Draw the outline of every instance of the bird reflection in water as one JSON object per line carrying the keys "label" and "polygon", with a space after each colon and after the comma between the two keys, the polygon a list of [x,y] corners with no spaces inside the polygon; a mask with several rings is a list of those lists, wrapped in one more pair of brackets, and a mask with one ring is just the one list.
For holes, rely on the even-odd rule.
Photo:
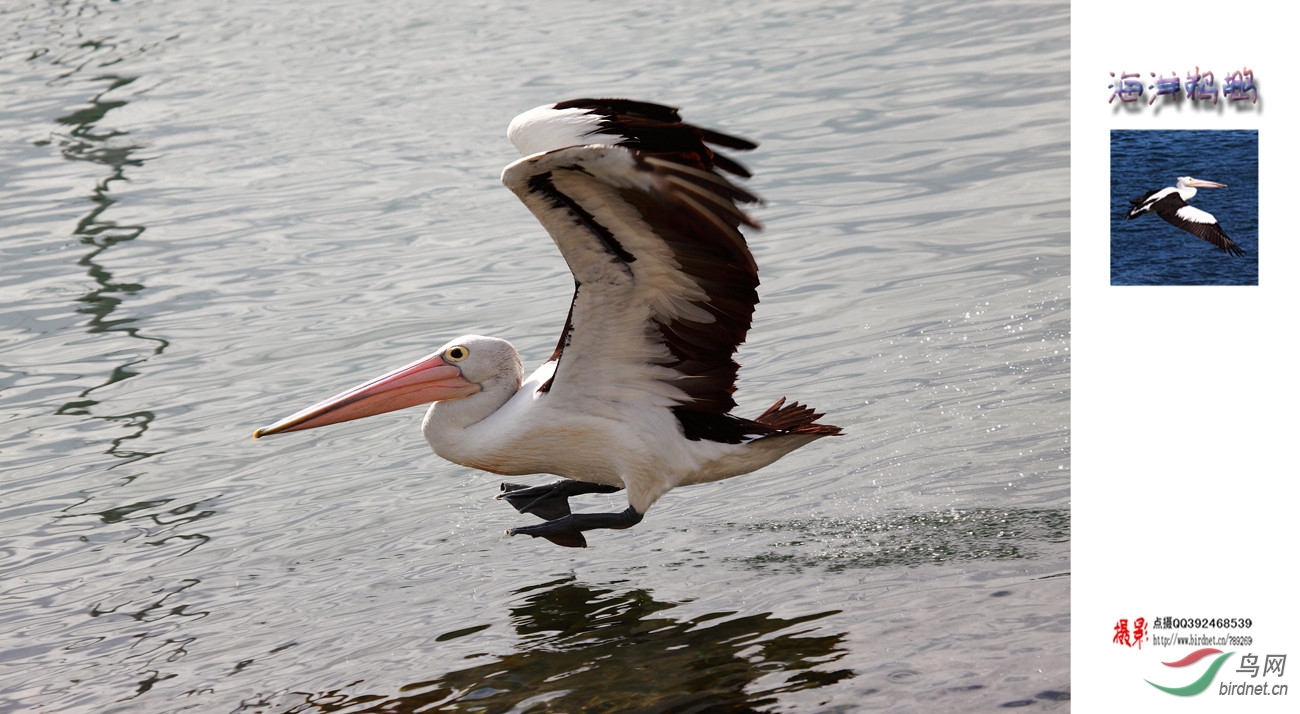
{"label": "bird reflection in water", "polygon": [[[716,612],[682,621],[660,614],[678,605],[657,600],[645,589],[618,590],[585,585],[570,577],[515,591],[525,599],[510,610],[511,623],[521,639],[517,652],[403,687],[395,697],[334,691],[311,695],[289,712],[421,712],[446,710],[495,712],[543,710],[603,712],[753,712],[775,704],[780,694],[830,685],[855,676],[853,670],[828,667],[847,653],[843,633],[815,634],[816,626],[801,626],[837,613],[829,611],[788,619],[765,613],[737,617],[735,612]],[[457,631],[463,635],[487,629],[483,625]]]}

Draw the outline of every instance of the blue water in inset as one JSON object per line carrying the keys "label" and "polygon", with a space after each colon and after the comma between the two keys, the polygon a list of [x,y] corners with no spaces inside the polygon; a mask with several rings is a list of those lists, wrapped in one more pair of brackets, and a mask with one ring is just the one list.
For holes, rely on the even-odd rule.
{"label": "blue water in inset", "polygon": [[[1111,132],[1111,285],[1258,285],[1259,256],[1258,223],[1258,132],[1253,130],[1193,131],[1116,130]],[[1225,188],[1199,190],[1189,204],[1214,215],[1228,236],[1245,250],[1244,256],[1231,256],[1200,239],[1173,226],[1152,213],[1126,220],[1131,200],[1151,190],[1174,185],[1181,175],[1227,184]]]}

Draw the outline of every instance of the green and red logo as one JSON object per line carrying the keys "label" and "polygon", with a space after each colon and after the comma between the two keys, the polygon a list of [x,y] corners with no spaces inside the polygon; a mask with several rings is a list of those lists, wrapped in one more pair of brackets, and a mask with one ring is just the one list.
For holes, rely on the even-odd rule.
{"label": "green and red logo", "polygon": [[1174,662],[1162,662],[1165,666],[1182,668],[1191,666],[1212,655],[1220,655],[1211,662],[1198,679],[1187,685],[1180,687],[1168,687],[1146,680],[1148,684],[1168,693],[1178,696],[1193,696],[1199,694],[1208,688],[1224,662],[1234,653],[1230,652],[1224,653],[1220,650],[1213,648],[1204,648],[1195,651],[1183,658]]}

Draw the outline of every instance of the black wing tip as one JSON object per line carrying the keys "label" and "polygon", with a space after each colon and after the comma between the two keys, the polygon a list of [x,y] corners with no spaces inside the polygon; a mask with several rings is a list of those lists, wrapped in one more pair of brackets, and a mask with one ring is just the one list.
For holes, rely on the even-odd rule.
{"label": "black wing tip", "polygon": [[643,118],[666,122],[681,122],[678,108],[656,103],[618,98],[579,98],[555,103],[554,108],[558,110],[574,108],[589,109],[610,117],[621,115]]}
{"label": "black wing tip", "polygon": [[1234,256],[1244,255],[1245,251],[1226,234],[1218,223],[1206,224],[1185,221],[1177,222],[1170,220],[1171,224],[1192,235],[1205,241],[1224,253]]}
{"label": "black wing tip", "polygon": [[1234,256],[1241,256],[1246,253],[1237,243],[1227,236],[1227,235],[1218,224],[1214,224],[1211,228],[1205,231],[1206,235],[1197,235],[1213,245],[1220,250],[1229,255]]}
{"label": "black wing tip", "polygon": [[619,98],[579,98],[556,103],[555,109],[586,109],[603,117],[601,131],[614,132],[626,138],[622,145],[650,154],[670,156],[675,160],[711,171],[716,168],[748,179],[752,175],[743,165],[731,158],[713,151],[708,145],[743,151],[754,150],[759,144],[747,139],[682,122],[678,108],[662,104]]}

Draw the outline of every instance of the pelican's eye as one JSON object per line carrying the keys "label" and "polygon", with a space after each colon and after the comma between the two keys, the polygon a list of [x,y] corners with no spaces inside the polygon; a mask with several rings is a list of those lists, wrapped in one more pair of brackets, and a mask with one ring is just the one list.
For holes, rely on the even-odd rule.
{"label": "pelican's eye", "polygon": [[458,345],[449,348],[443,352],[443,356],[446,361],[454,363],[462,361],[469,356],[469,349],[463,346]]}

